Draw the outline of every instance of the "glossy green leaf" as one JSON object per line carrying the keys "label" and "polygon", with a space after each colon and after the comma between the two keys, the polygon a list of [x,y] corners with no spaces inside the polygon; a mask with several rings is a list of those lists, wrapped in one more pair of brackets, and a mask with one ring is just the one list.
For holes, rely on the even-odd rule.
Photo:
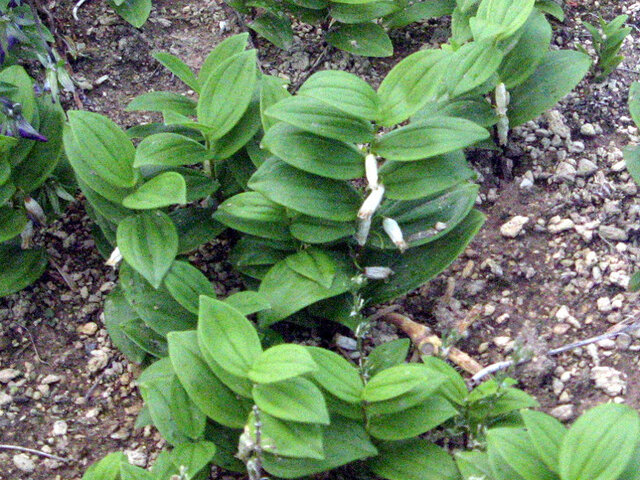
{"label": "glossy green leaf", "polygon": [[375,23],[366,22],[357,24],[341,24],[335,29],[326,34],[325,39],[330,45],[353,54],[369,57],[390,57],[393,53],[393,46],[389,37],[383,27]]}
{"label": "glossy green leaf", "polygon": [[224,302],[230,305],[239,311],[244,315],[249,315],[260,311],[270,309],[270,304],[266,298],[258,292],[252,291],[242,291],[231,295],[223,300]]}
{"label": "glossy green leaf", "polygon": [[489,431],[487,435],[489,460],[493,471],[499,480],[557,480],[558,478],[540,459],[536,450],[526,432],[521,429],[511,428],[497,428]]}
{"label": "glossy green leaf", "polygon": [[309,248],[293,255],[286,257],[285,261],[288,267],[300,275],[317,283],[326,288],[330,288],[336,276],[337,265],[334,259],[320,250],[313,248]]}
{"label": "glossy green leaf", "polygon": [[[260,414],[262,447],[264,451],[282,457],[324,459],[322,425],[285,421],[262,412]],[[255,438],[255,417],[251,415],[248,424],[252,437]]]}
{"label": "glossy green leaf", "polygon": [[160,51],[152,52],[153,59],[154,58],[188,86],[198,93],[200,89],[200,83],[191,69],[178,57],[169,53]]}
{"label": "glossy green leaf", "polygon": [[260,115],[263,129],[266,134],[269,130],[278,122],[265,114],[267,109],[281,100],[291,96],[288,91],[286,81],[278,77],[267,75],[262,75],[262,86],[260,94]]}
{"label": "glossy green leaf", "polygon": [[459,473],[453,460],[447,451],[423,439],[413,439],[408,441],[383,443],[379,446],[379,454],[366,463],[376,475],[391,480],[459,480]]}
{"label": "glossy green leaf", "polygon": [[[83,111],[69,111],[68,115],[70,128],[64,134],[70,136],[69,141],[73,141],[78,151],[79,159],[72,154],[69,158],[75,169],[75,163],[82,162],[91,170],[92,174],[117,187],[125,188],[134,186],[136,180],[136,176],[132,166],[135,153],[134,147],[128,137],[117,125],[107,118],[95,113]],[[65,148],[68,143],[65,139]]]}
{"label": "glossy green leaf", "polygon": [[244,114],[231,130],[223,136],[211,144],[211,151],[217,161],[231,157],[242,149],[256,134],[260,129],[261,124],[260,111],[260,89],[256,88],[253,96]]}
{"label": "glossy green leaf", "polygon": [[106,296],[104,306],[104,322],[111,341],[131,362],[140,364],[146,356],[146,352],[136,345],[123,331],[122,325],[127,322],[138,318],[137,314],[129,304],[126,299],[119,285]]}
{"label": "glossy green leaf", "polygon": [[198,314],[199,308],[199,296],[204,295],[216,299],[216,293],[214,288],[210,281],[206,278],[202,272],[187,262],[181,261],[174,261],[170,269],[164,279],[164,284],[166,288],[176,301],[186,309],[194,314]]}
{"label": "glossy green leaf", "polygon": [[380,18],[390,15],[401,10],[400,5],[392,0],[377,0],[370,3],[362,4],[351,4],[332,2],[330,12],[332,18],[344,24],[360,24],[373,21]]}
{"label": "glossy green leaf", "polygon": [[249,181],[249,186],[269,199],[286,207],[311,216],[338,221],[355,220],[362,201],[359,194],[349,185],[342,182],[317,176],[299,170],[275,158],[269,158],[256,172]]}
{"label": "glossy green leaf", "polygon": [[179,166],[184,165],[201,164],[205,161],[211,159],[212,156],[202,144],[192,139],[176,133],[159,133],[147,137],[138,145],[135,155],[134,167],[139,167],[147,165]]}
{"label": "glossy green leaf", "polygon": [[304,215],[298,215],[291,220],[290,231],[293,237],[305,243],[313,244],[333,242],[351,236],[355,233],[355,227],[353,222],[337,222]]}
{"label": "glossy green leaf", "polygon": [[0,273],[0,298],[19,291],[36,281],[45,271],[48,265],[48,257],[44,249],[37,249],[23,250],[18,246],[6,244],[0,246],[0,263],[3,267]]}
{"label": "glossy green leaf", "polygon": [[322,392],[310,381],[300,377],[294,377],[280,382],[254,385],[253,396],[255,403],[260,409],[268,414],[280,419],[304,423],[329,424],[329,418]]}
{"label": "glossy green leaf", "polygon": [[365,81],[353,74],[346,72],[334,70],[326,70],[314,74],[303,83],[296,94],[311,97],[326,103],[346,113],[365,120],[375,120],[378,109],[378,97],[376,91]]}
{"label": "glossy green leaf", "polygon": [[252,366],[262,353],[262,348],[254,326],[237,310],[224,302],[203,296],[200,299],[200,307],[198,327],[198,342],[228,373],[242,377],[246,377]]}
{"label": "glossy green leaf", "polygon": [[286,210],[283,206],[270,200],[258,192],[244,192],[228,199],[221,204],[214,215],[216,220],[238,231],[256,236],[278,240],[287,240],[292,238],[289,232],[289,221]]}
{"label": "glossy green leaf", "polygon": [[181,115],[189,117],[196,115],[196,102],[193,100],[183,95],[171,92],[157,91],[159,92],[149,92],[141,95],[133,99],[126,107],[126,111],[149,111],[165,113],[166,112],[175,112]]}
{"label": "glossy green leaf", "polygon": [[306,172],[334,179],[352,179],[362,177],[364,173],[364,157],[358,149],[351,144],[317,135],[281,122],[272,127],[265,135],[262,140],[262,145],[275,155],[290,165]]}
{"label": "glossy green leaf", "polygon": [[470,19],[470,26],[475,40],[479,40],[494,37],[498,40],[504,39],[514,34],[527,20],[534,8],[535,0],[482,0],[479,5],[476,15]]}
{"label": "glossy green leaf", "polygon": [[396,339],[377,346],[370,352],[366,359],[365,367],[370,377],[372,377],[384,370],[403,363],[406,359],[410,348],[410,339]]}
{"label": "glossy green leaf", "polygon": [[186,183],[183,176],[176,172],[164,172],[152,178],[141,185],[132,193],[125,197],[122,202],[124,207],[137,210],[147,210],[165,207],[176,204],[185,205],[187,201]]}
{"label": "glossy green leaf", "polygon": [[377,118],[377,122],[384,126],[392,126],[407,119],[434,98],[444,74],[444,69],[442,64],[447,58],[446,54],[439,50],[427,49],[412,54],[401,61],[387,74],[378,89],[378,95],[380,104]]}
{"label": "glossy green leaf", "polygon": [[225,230],[227,227],[212,219],[213,209],[188,206],[188,207],[171,212],[170,216],[176,227],[179,239],[179,253],[183,254],[192,251],[201,245],[209,242],[213,240]]}
{"label": "glossy green leaf", "polygon": [[249,32],[234,35],[227,38],[221,42],[209,53],[202,66],[198,75],[198,80],[202,86],[214,70],[218,68],[225,60],[244,51],[248,44],[249,38]]}
{"label": "glossy green leaf", "polygon": [[329,350],[317,347],[307,347],[313,359],[318,366],[317,370],[313,372],[313,379],[324,389],[336,397],[345,402],[353,404],[359,404],[361,395],[363,388],[363,383],[356,368],[343,357]]}
{"label": "glossy green leaf", "polygon": [[158,288],[176,256],[178,251],[178,235],[176,229],[169,216],[159,211],[140,213],[125,219],[118,225],[117,236],[118,246],[124,259],[156,288]]}
{"label": "glossy green leaf", "polygon": [[166,357],[168,354],[166,341],[164,337],[153,330],[149,327],[139,318],[135,318],[124,322],[120,325],[121,330],[127,337],[131,341],[140,349],[156,358]]}
{"label": "glossy green leaf", "polygon": [[19,235],[27,224],[29,220],[26,215],[24,210],[20,210],[7,206],[0,206],[0,243],[11,239]]}
{"label": "glossy green leaf", "polygon": [[463,480],[473,480],[476,478],[483,478],[486,480],[495,480],[489,461],[488,455],[486,452],[474,451],[461,451],[455,453],[455,461]]}
{"label": "glossy green leaf", "polygon": [[147,408],[148,408],[154,425],[158,430],[166,441],[173,445],[178,445],[189,440],[187,436],[182,433],[171,414],[171,404],[173,401],[171,394],[171,389],[175,376],[173,373],[171,376],[154,378],[150,380],[139,381],[138,388]]}
{"label": "glossy green leaf", "polygon": [[575,87],[582,79],[589,69],[591,61],[587,55],[579,52],[568,50],[550,51],[538,66],[535,72],[521,84],[510,91],[511,99],[508,112],[511,127],[517,126],[534,119],[548,109],[552,107]]}
{"label": "glossy green leaf", "polygon": [[280,344],[272,347],[266,350],[258,357],[248,373],[249,379],[254,382],[263,384],[279,382],[285,380],[312,372],[318,369],[318,367],[309,353],[305,348],[299,345],[291,344]]}
{"label": "glossy green leaf", "polygon": [[291,46],[294,38],[290,20],[285,15],[277,15],[270,12],[266,12],[247,25],[259,35],[265,38],[278,47],[284,50],[288,50]]}
{"label": "glossy green leaf", "polygon": [[424,355],[422,357],[423,365],[433,373],[441,375],[446,379],[440,387],[438,391],[450,401],[457,405],[462,405],[466,400],[468,393],[467,385],[458,371],[446,362],[437,357]]}
{"label": "glossy green leaf", "polygon": [[[204,432],[206,423],[206,416],[192,401],[176,376],[174,376],[171,386],[169,408],[171,416],[181,433],[191,440],[197,440],[201,438]],[[193,472],[196,474],[199,469]],[[188,460],[185,456],[184,460]],[[183,465],[187,465],[186,461]]]}
{"label": "glossy green leaf", "polygon": [[233,128],[243,115],[250,103],[257,80],[256,51],[252,50],[235,55],[224,61],[214,70],[210,74],[203,84],[201,93],[197,108],[198,121],[211,128],[211,139],[219,139]]}
{"label": "glossy green leaf", "polygon": [[558,472],[559,465],[558,458],[562,443],[567,430],[558,420],[544,413],[530,410],[522,410],[521,415],[529,434],[530,439],[542,461],[554,472]]}
{"label": "glossy green leaf", "polygon": [[558,4],[555,0],[537,0],[535,5],[537,9],[550,15],[556,18],[560,22],[564,22],[565,16],[562,6]]}
{"label": "glossy green leaf", "polygon": [[388,400],[397,397],[411,390],[415,387],[427,381],[427,372],[421,364],[401,364],[383,370],[371,378],[365,387],[362,393],[362,400],[370,403]]}
{"label": "glossy green leaf", "polygon": [[[120,480],[155,480],[155,477],[148,471],[140,467],[126,463],[120,463]],[[125,2],[134,2],[138,0],[125,0]]]}
{"label": "glossy green leaf", "polygon": [[573,425],[563,440],[559,457],[559,466],[560,474],[563,480],[582,480],[587,478],[591,480],[614,480],[622,473],[629,462],[638,444],[638,438],[640,434],[640,419],[637,412],[628,406],[617,404],[606,404],[594,408],[583,414]]}
{"label": "glossy green leaf", "polygon": [[350,115],[320,100],[306,96],[293,96],[282,100],[273,105],[266,110],[266,115],[317,135],[342,141],[356,143],[360,142],[365,143],[373,140],[373,127],[370,122]]}
{"label": "glossy green leaf", "polygon": [[118,480],[120,473],[120,463],[127,463],[127,458],[123,452],[115,452],[109,454],[97,462],[91,465],[85,472],[81,480]]}
{"label": "glossy green leaf", "polygon": [[418,1],[394,14],[384,19],[385,26],[391,29],[400,28],[426,19],[439,17],[452,14],[456,4],[455,0],[425,0]]}
{"label": "glossy green leaf", "polygon": [[633,120],[636,126],[640,125],[640,82],[633,82],[630,87],[628,99],[628,107]]}
{"label": "glossy green leaf", "polygon": [[208,366],[198,347],[196,331],[173,332],[168,335],[169,353],[171,361],[176,371],[177,376],[191,399],[208,417],[221,424],[233,428],[241,428],[245,425],[249,409],[247,404],[240,401],[232,391],[215,376]]}
{"label": "glossy green leaf", "polygon": [[463,46],[453,53],[450,60],[449,69],[446,80],[447,90],[450,98],[454,98],[459,97],[481,85],[485,82],[498,70],[503,58],[503,53],[499,48],[494,45],[493,39],[482,40],[471,42]]}
{"label": "glossy green leaf", "polygon": [[390,160],[411,161],[437,156],[470,146],[477,142],[489,138],[489,134],[487,130],[467,120],[453,117],[437,117],[404,126],[385,134],[372,145],[376,153]]}
{"label": "glossy green leaf", "polygon": [[214,443],[207,441],[200,441],[198,442],[191,442],[182,444],[177,446],[172,450],[171,455],[174,466],[179,469],[182,465],[186,467],[186,474],[188,479],[193,478],[213,460],[217,450]]}
{"label": "glossy green leaf", "polygon": [[[150,15],[152,4],[151,0],[124,0],[118,4],[115,0],[109,0],[109,2],[114,9],[122,18],[135,27],[138,28],[142,27]],[[123,480],[129,480],[124,478],[123,478]]]}

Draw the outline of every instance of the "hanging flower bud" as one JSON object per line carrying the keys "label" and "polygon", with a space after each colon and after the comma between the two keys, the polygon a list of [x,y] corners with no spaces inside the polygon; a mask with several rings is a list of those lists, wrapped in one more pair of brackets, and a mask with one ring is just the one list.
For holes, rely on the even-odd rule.
{"label": "hanging flower bud", "polygon": [[355,237],[357,242],[359,246],[364,246],[367,240],[369,233],[371,225],[371,218],[367,218],[363,219],[359,219],[358,224],[358,230]]}
{"label": "hanging flower bud", "polygon": [[383,185],[379,184],[376,188],[372,190],[368,197],[364,201],[358,213],[358,218],[363,219],[370,219],[381,204],[384,195],[385,189]]}
{"label": "hanging flower bud", "polygon": [[116,247],[111,254],[109,258],[106,262],[105,265],[115,268],[121,262],[123,258],[121,253],[118,247]]}
{"label": "hanging flower bud", "polygon": [[368,154],[365,158],[365,168],[366,176],[368,184],[368,188],[372,190],[378,188],[378,165],[376,157],[372,154]]}
{"label": "hanging flower bud", "polygon": [[29,220],[23,229],[20,235],[21,237],[21,249],[29,249],[32,245],[32,241],[34,233],[34,226],[33,221]]}
{"label": "hanging flower bud", "polygon": [[501,83],[496,86],[495,93],[496,109],[499,114],[506,115],[507,108],[510,102],[510,95],[506,88],[505,83]]}
{"label": "hanging flower bud", "polygon": [[372,280],[387,280],[390,276],[394,274],[393,270],[387,267],[379,266],[375,266],[371,267],[365,267],[364,272],[365,277]]}
{"label": "hanging flower bud", "polygon": [[402,231],[398,223],[394,219],[390,218],[385,218],[383,221],[383,228],[391,240],[398,248],[403,253],[408,247],[408,246],[404,239]]}
{"label": "hanging flower bud", "polygon": [[27,196],[24,200],[24,205],[29,217],[34,221],[42,225],[46,225],[46,217],[42,208],[33,198]]}

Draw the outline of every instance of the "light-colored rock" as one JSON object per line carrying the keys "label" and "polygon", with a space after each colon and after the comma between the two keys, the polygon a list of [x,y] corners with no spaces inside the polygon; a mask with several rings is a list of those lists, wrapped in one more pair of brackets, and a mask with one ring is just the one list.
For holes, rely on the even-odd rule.
{"label": "light-colored rock", "polygon": [[22,453],[13,456],[13,462],[16,468],[24,472],[29,473],[34,472],[35,468],[35,463],[27,454]]}
{"label": "light-colored rock", "polygon": [[0,406],[10,405],[13,401],[13,397],[10,395],[4,392],[0,392]]}
{"label": "light-colored rock", "polygon": [[503,348],[509,345],[512,341],[511,337],[505,336],[498,336],[493,339],[493,343],[498,347]]}
{"label": "light-colored rock", "polygon": [[575,225],[571,219],[560,219],[557,223],[551,224],[551,221],[548,227],[549,232],[554,233],[554,234],[573,229]]}
{"label": "light-colored rock", "polygon": [[50,375],[45,376],[40,383],[46,385],[54,384],[55,383],[60,382],[63,378],[62,376],[53,374],[48,374]]}
{"label": "light-colored rock", "polygon": [[7,368],[5,369],[0,370],[0,383],[4,383],[5,384],[19,376],[22,373],[18,370],[10,368]]}
{"label": "light-colored rock", "polygon": [[568,307],[564,305],[562,305],[557,311],[555,315],[556,319],[560,321],[562,321],[566,320],[571,316]]}
{"label": "light-colored rock", "polygon": [[68,424],[63,420],[59,420],[53,423],[53,434],[58,436],[62,436],[67,434],[68,430]]}
{"label": "light-colored rock", "polygon": [[500,232],[502,236],[510,238],[514,238],[518,236],[523,230],[524,226],[529,222],[529,218],[522,216],[515,216],[500,227]]}
{"label": "light-colored rock", "polygon": [[599,167],[593,162],[584,158],[579,161],[577,171],[577,176],[582,177],[587,177],[592,175],[596,173]]}
{"label": "light-colored rock", "polygon": [[95,350],[91,352],[91,357],[89,360],[87,368],[91,373],[95,373],[105,368],[109,361],[109,357],[107,353],[102,350]]}
{"label": "light-colored rock", "polygon": [[589,123],[586,123],[581,126],[580,132],[582,135],[591,137],[596,135],[596,130],[593,124]]}
{"label": "light-colored rock", "polygon": [[603,391],[608,395],[612,397],[622,394],[626,391],[626,387],[627,383],[623,373],[611,367],[602,366],[592,367],[590,375],[591,380],[595,382],[595,387]]}
{"label": "light-colored rock", "polygon": [[565,405],[560,405],[551,410],[550,414],[556,418],[561,421],[567,421],[572,419],[574,415],[574,406],[570,404]]}
{"label": "light-colored rock", "polygon": [[576,168],[568,162],[560,162],[557,167],[555,174],[557,178],[567,181],[571,182],[575,181],[577,173]]}
{"label": "light-colored rock", "polygon": [[547,111],[544,115],[547,120],[549,129],[552,133],[560,137],[565,138],[569,138],[571,133],[569,128],[566,124],[562,115],[559,111],[555,109]]}
{"label": "light-colored rock", "polygon": [[622,229],[614,226],[606,225],[602,225],[597,229],[600,236],[606,239],[614,241],[624,241],[628,240],[628,234]]}
{"label": "light-colored rock", "polygon": [[598,310],[602,313],[608,313],[612,311],[612,307],[610,298],[606,297],[602,297],[597,299],[597,306]]}
{"label": "light-colored rock", "polygon": [[142,468],[146,467],[148,456],[146,453],[140,450],[125,450],[124,452],[128,459],[129,463]]}
{"label": "light-colored rock", "polygon": [[82,325],[77,328],[77,332],[80,334],[88,336],[93,336],[98,330],[98,325],[94,322],[89,322]]}

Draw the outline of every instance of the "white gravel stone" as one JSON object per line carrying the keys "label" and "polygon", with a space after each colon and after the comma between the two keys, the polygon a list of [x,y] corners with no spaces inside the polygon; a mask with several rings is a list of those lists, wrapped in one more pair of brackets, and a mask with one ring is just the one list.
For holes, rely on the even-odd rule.
{"label": "white gravel stone", "polygon": [[62,436],[67,434],[68,430],[68,424],[63,420],[59,420],[53,423],[53,434],[58,436]]}
{"label": "white gravel stone", "polygon": [[0,370],[0,383],[4,383],[5,384],[19,376],[22,373],[18,370],[9,368],[4,369]]}
{"label": "white gravel stone", "polygon": [[507,222],[500,227],[500,232],[502,236],[510,238],[514,238],[518,236],[523,230],[524,226],[529,222],[529,218],[522,216],[515,216]]}
{"label": "white gravel stone", "polygon": [[562,180],[573,182],[577,174],[576,168],[568,162],[561,162],[558,166],[555,173],[556,177]]}
{"label": "white gravel stone", "polygon": [[603,391],[608,395],[612,397],[623,394],[626,390],[627,383],[623,373],[611,367],[602,366],[592,367],[590,375],[591,380],[595,381],[595,387]]}
{"label": "white gravel stone", "polygon": [[575,225],[571,219],[561,219],[556,223],[552,224],[550,223],[548,227],[549,232],[554,233],[554,234],[573,229]]}
{"label": "white gravel stone", "polygon": [[613,226],[605,225],[601,225],[598,229],[598,233],[604,238],[609,240],[618,241],[626,241],[628,238],[628,234],[623,230],[617,227]]}
{"label": "white gravel stone", "polygon": [[95,350],[91,352],[91,357],[88,363],[88,369],[91,373],[95,373],[103,369],[107,366],[109,359],[107,353],[102,350]]}
{"label": "white gravel stone", "polygon": [[13,456],[13,462],[16,467],[23,472],[30,473],[34,472],[35,468],[35,463],[27,454],[22,453]]}
{"label": "white gravel stone", "polygon": [[13,402],[13,397],[10,395],[4,392],[0,392],[0,406],[3,406],[8,405]]}
{"label": "white gravel stone", "polygon": [[602,297],[597,300],[597,305],[598,311],[602,312],[603,313],[608,313],[612,311],[612,307],[610,298],[606,297]]}
{"label": "white gravel stone", "polygon": [[140,450],[126,450],[124,452],[128,459],[129,463],[142,468],[146,467],[148,457],[147,454]]}
{"label": "white gravel stone", "polygon": [[555,316],[557,320],[562,321],[566,320],[571,316],[569,310],[567,306],[563,305],[558,310],[555,315]]}
{"label": "white gravel stone", "polygon": [[551,410],[550,414],[559,420],[563,421],[567,421],[572,419],[574,415],[574,406],[570,404],[565,405],[560,405]]}
{"label": "white gravel stone", "polygon": [[596,130],[594,126],[590,123],[586,123],[581,126],[580,132],[582,135],[591,137],[596,135]]}
{"label": "white gravel stone", "polygon": [[596,173],[599,167],[593,162],[587,159],[580,159],[577,170],[577,176],[582,177],[587,177],[592,175]]}

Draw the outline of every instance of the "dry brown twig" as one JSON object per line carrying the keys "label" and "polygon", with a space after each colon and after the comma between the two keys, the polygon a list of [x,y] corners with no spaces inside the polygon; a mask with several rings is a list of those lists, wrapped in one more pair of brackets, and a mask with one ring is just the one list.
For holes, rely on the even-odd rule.
{"label": "dry brown twig", "polygon": [[19,446],[12,445],[0,444],[0,449],[20,451],[22,452],[29,453],[41,456],[58,461],[66,463],[70,463],[70,460],[51,454],[41,451]]}

